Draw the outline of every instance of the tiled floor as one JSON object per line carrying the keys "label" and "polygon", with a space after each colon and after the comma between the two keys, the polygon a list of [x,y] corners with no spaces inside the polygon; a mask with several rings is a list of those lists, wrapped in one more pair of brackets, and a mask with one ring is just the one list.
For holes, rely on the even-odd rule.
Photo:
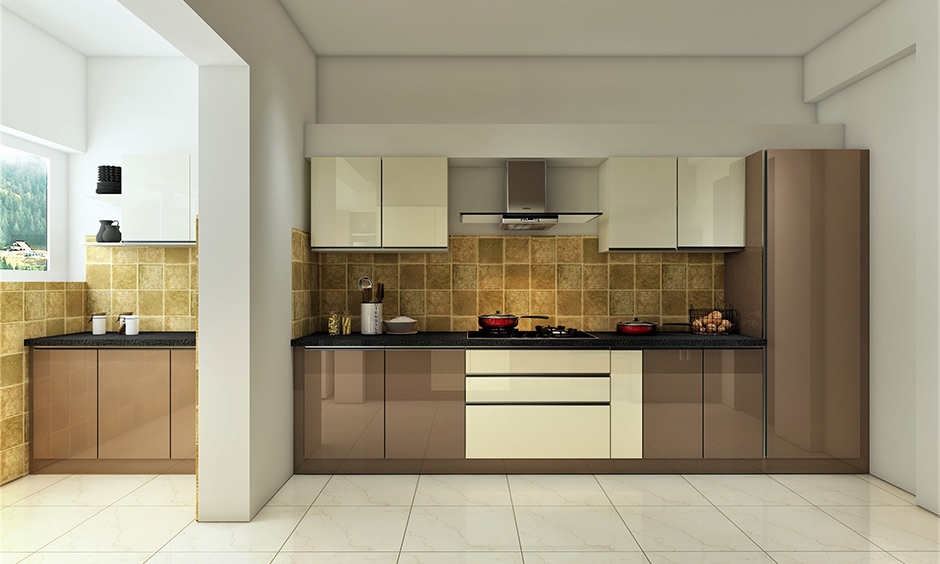
{"label": "tiled floor", "polygon": [[294,476],[250,524],[195,523],[195,485],[193,476],[49,476],[37,475],[0,487],[0,563],[218,564],[726,564],[940,564],[940,518],[913,505],[913,496],[870,476],[727,476],[555,475],[419,476]]}

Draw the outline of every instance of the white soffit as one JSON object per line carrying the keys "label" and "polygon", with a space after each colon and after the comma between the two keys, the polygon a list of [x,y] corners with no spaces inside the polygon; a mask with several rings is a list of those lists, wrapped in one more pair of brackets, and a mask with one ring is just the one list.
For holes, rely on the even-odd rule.
{"label": "white soffit", "polygon": [[884,0],[399,0],[280,0],[315,52],[324,56],[761,56],[802,56],[879,4]]}
{"label": "white soffit", "polygon": [[87,56],[133,56],[138,57],[183,56],[180,52],[116,0],[0,0],[1,6],[77,51]]}

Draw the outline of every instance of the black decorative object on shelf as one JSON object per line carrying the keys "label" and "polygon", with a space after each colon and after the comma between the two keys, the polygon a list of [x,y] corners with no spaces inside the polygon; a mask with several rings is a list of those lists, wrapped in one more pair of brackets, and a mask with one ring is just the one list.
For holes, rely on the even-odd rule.
{"label": "black decorative object on shelf", "polygon": [[96,242],[102,243],[107,242],[121,242],[122,238],[122,235],[119,229],[119,223],[115,220],[99,220],[100,224],[99,230],[96,236]]}
{"label": "black decorative object on shelf", "polygon": [[102,165],[98,167],[98,180],[96,194],[121,194],[121,166]]}

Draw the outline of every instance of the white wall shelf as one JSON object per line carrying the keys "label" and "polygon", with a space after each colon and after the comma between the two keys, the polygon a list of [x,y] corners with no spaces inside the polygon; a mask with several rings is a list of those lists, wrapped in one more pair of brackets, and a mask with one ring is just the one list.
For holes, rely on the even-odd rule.
{"label": "white wall shelf", "polygon": [[83,194],[82,198],[104,202],[106,203],[119,204],[121,203],[121,194]]}
{"label": "white wall shelf", "polygon": [[106,243],[101,243],[93,241],[83,243],[85,246],[114,247],[145,246],[156,247],[196,247],[196,242],[192,241],[170,242],[128,242]]}

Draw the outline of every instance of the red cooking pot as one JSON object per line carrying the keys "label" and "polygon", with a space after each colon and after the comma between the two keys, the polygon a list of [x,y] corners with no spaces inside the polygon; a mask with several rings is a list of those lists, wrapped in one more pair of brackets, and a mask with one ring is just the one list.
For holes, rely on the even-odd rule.
{"label": "red cooking pot", "polygon": [[617,324],[617,332],[625,334],[636,335],[642,335],[655,333],[657,325],[653,323],[639,321],[637,317],[631,322],[621,322]]}
{"label": "red cooking pot", "polygon": [[543,319],[549,319],[549,316],[537,315],[516,316],[509,314],[502,314],[497,310],[496,314],[478,315],[478,322],[481,328],[488,329],[510,329],[516,327],[520,319],[524,318]]}

